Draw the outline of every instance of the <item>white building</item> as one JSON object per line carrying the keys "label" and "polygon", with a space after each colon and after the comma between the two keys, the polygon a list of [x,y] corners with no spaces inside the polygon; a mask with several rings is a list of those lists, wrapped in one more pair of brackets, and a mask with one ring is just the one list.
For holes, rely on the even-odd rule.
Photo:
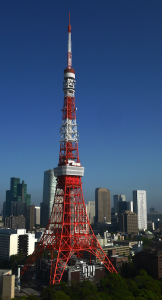
{"label": "white building", "polygon": [[40,223],[45,227],[47,226],[51,213],[53,205],[56,188],[57,180],[55,176],[54,175],[54,171],[53,169],[49,169],[44,172],[43,192],[43,201],[41,204],[41,218]]}
{"label": "white building", "polygon": [[87,213],[89,220],[90,224],[93,224],[94,223],[95,209],[95,201],[89,201],[87,205],[86,206]]}
{"label": "white building", "polygon": [[35,207],[35,220],[34,221],[35,225],[40,225],[40,207]]}
{"label": "white building", "polygon": [[133,210],[138,216],[138,229],[141,230],[147,230],[147,204],[146,195],[146,191],[142,190],[136,190],[134,191],[133,192]]}
{"label": "white building", "polygon": [[28,239],[27,250],[27,255],[28,255],[32,254],[35,249],[35,242],[37,242],[37,239],[35,239],[35,234],[27,233],[26,234],[26,229],[10,229],[6,228],[4,229],[0,229],[0,260],[3,259],[7,258],[7,259],[12,255],[18,254],[19,252],[19,236],[26,235]]}

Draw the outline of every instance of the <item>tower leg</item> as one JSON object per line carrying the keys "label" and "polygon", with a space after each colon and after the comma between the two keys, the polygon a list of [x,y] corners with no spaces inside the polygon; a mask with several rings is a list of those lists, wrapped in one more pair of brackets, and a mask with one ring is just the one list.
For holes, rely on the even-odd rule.
{"label": "tower leg", "polygon": [[51,284],[59,284],[61,280],[66,266],[70,258],[74,253],[73,251],[69,252],[65,251],[59,251],[58,254],[57,258],[53,263],[51,266],[50,283]]}

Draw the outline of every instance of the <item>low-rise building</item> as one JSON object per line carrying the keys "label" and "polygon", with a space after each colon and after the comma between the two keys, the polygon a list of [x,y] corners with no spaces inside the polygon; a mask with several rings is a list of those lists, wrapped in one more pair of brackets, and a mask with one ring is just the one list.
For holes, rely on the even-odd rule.
{"label": "low-rise building", "polygon": [[119,274],[120,272],[121,274],[121,271],[123,263],[128,263],[128,257],[124,256],[117,255],[113,255],[109,257],[110,260],[113,265]]}
{"label": "low-rise building", "polygon": [[[27,244],[27,248],[26,252],[28,256],[29,255],[32,254],[35,249],[35,241],[36,243],[37,239],[35,239],[35,234],[26,233],[26,229],[8,229],[4,228],[6,229],[0,229],[0,259],[7,259],[12,255],[18,254],[19,253],[23,253],[20,251],[21,247],[22,246],[19,246],[19,241],[21,240],[20,236],[23,236],[23,240],[25,235],[29,237],[25,239],[29,242]],[[20,241],[20,245],[23,245],[21,243]]]}
{"label": "low-rise building", "polygon": [[155,251],[151,249],[147,249],[147,250],[142,251],[135,254],[132,258],[132,259],[136,266],[140,269],[145,269],[149,275],[150,275],[155,279],[161,279],[162,277],[162,251]]}
{"label": "low-rise building", "polygon": [[[71,286],[71,280],[72,280],[78,283],[84,280],[89,280],[95,283],[98,283],[105,275],[105,267],[99,263],[99,264],[94,263],[90,263],[86,261],[80,260],[73,256],[69,262],[66,266],[63,274],[62,281],[67,282],[69,286],[70,284]],[[52,260],[43,258],[44,259],[37,259],[36,266],[36,275],[42,276],[41,277],[49,280],[50,278],[51,261]]]}
{"label": "low-rise building", "polygon": [[0,269],[0,298],[3,300],[9,300],[13,298],[14,298],[15,294],[15,275],[12,275],[12,270],[4,269]]}

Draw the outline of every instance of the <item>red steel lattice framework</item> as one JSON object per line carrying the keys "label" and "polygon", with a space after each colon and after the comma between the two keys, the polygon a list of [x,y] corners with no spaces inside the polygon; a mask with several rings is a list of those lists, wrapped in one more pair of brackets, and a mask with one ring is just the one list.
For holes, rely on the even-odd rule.
{"label": "red steel lattice framework", "polygon": [[51,254],[50,284],[60,283],[64,271],[70,257],[74,254],[80,258],[85,250],[86,251],[96,256],[105,266],[110,272],[117,272],[116,270],[104,252],[92,230],[86,211],[83,194],[81,177],[84,175],[84,168],[82,167],[79,159],[78,144],[79,137],[77,129],[76,119],[75,96],[75,72],[72,68],[71,34],[70,15],[69,14],[68,37],[68,44],[67,67],[64,71],[64,84],[63,82],[64,98],[62,123],[60,131],[61,137],[60,145],[59,162],[58,167],[54,169],[54,173],[57,178],[57,184],[52,211],[47,227],[39,243],[34,252],[21,271],[21,275],[40,257],[45,250],[49,250]]}

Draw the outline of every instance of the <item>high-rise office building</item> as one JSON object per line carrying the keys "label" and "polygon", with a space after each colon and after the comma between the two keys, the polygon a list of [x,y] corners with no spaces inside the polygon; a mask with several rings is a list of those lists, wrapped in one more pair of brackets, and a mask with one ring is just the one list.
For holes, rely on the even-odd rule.
{"label": "high-rise office building", "polygon": [[133,211],[133,201],[124,201],[116,203],[118,204],[118,210],[117,211],[119,214],[123,212],[123,210],[130,211],[134,212]]}
{"label": "high-rise office building", "polygon": [[35,207],[35,217],[34,222],[35,224],[33,225],[40,225],[40,207]]}
{"label": "high-rise office building", "polygon": [[147,230],[147,204],[146,195],[146,191],[142,190],[134,190],[133,193],[133,211],[137,214],[138,218],[138,229],[141,230]]}
{"label": "high-rise office building", "polygon": [[12,200],[11,205],[11,216],[21,216],[21,215],[25,217],[26,217],[26,203],[24,202],[18,202],[20,201],[13,202]]}
{"label": "high-rise office building", "polygon": [[132,233],[137,234],[138,232],[138,218],[137,214],[133,213],[135,212],[127,211],[123,211],[122,213],[118,215],[118,230],[123,232],[127,232],[129,234],[134,234]]}
{"label": "high-rise office building", "polygon": [[3,217],[9,217],[11,214],[11,203],[14,202],[24,202],[26,203],[26,207],[31,205],[31,195],[29,194],[27,194],[27,184],[24,183],[24,179],[21,184],[20,182],[20,178],[12,177],[10,183],[10,190],[7,190],[6,193],[6,201],[4,202],[3,209]]}
{"label": "high-rise office building", "polygon": [[26,210],[26,229],[30,231],[32,231],[34,226],[35,226],[35,205],[30,205],[32,206],[28,206]]}
{"label": "high-rise office building", "polygon": [[86,204],[88,219],[89,217],[90,224],[93,224],[94,223],[95,211],[95,201],[89,201],[87,205]]}
{"label": "high-rise office building", "polygon": [[121,202],[126,201],[126,195],[120,194],[119,195],[115,195],[113,196],[114,202],[114,212],[117,213],[118,213],[118,202]]}
{"label": "high-rise office building", "polygon": [[41,203],[41,226],[42,224],[45,228],[47,226],[51,213],[53,204],[57,181],[55,176],[54,175],[54,171],[53,169],[49,169],[44,172],[43,192],[43,203]]}
{"label": "high-rise office building", "polygon": [[106,188],[96,188],[95,191],[95,223],[101,222],[110,223],[111,223],[111,196],[110,191]]}

